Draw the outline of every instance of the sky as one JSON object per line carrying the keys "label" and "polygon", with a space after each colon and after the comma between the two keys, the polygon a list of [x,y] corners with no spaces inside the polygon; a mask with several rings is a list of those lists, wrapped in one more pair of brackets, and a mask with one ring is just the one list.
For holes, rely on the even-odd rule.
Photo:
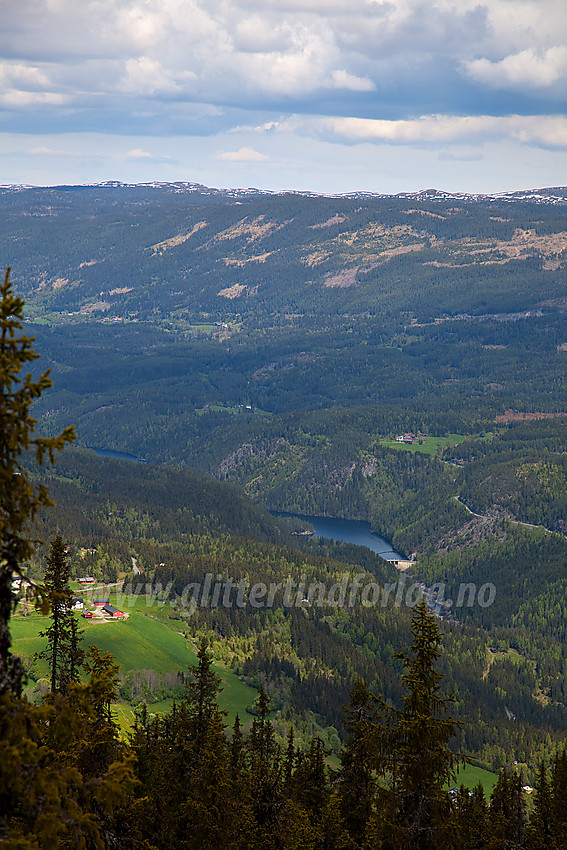
{"label": "sky", "polygon": [[472,193],[567,185],[567,0],[269,0],[0,0],[0,184],[54,185],[63,183],[185,181],[213,186],[340,193],[362,191],[393,193],[431,188]]}

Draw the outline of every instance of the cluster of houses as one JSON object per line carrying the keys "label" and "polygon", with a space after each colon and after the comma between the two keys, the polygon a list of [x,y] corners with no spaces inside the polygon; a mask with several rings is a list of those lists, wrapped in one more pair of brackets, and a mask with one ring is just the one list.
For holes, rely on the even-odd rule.
{"label": "cluster of houses", "polygon": [[[101,621],[105,621],[109,619],[116,620],[122,620],[127,619],[128,615],[121,610],[110,604],[110,598],[96,598],[85,604],[85,599],[76,596],[73,600],[73,610],[82,611],[82,617],[89,620],[94,619]],[[76,579],[80,584],[86,587],[95,583],[95,578],[87,575]],[[95,550],[85,550],[90,552]],[[134,564],[136,559],[132,559]]]}
{"label": "cluster of houses", "polygon": [[399,443],[412,444],[416,442],[421,445],[425,442],[425,436],[417,436],[411,433],[404,433],[406,434],[397,435],[394,440]]}
{"label": "cluster of houses", "polygon": [[127,615],[123,611],[110,604],[110,599],[94,599],[91,607],[84,611],[84,600],[79,598],[73,599],[73,608],[76,610],[83,610],[82,618],[89,619],[105,619],[121,620],[125,619]]}
{"label": "cluster of houses", "polygon": [[14,593],[20,593],[27,594],[28,589],[31,588],[31,583],[28,579],[17,577],[12,580],[11,584],[11,588]]}
{"label": "cluster of houses", "polygon": [[[82,616],[86,619],[96,619],[102,621],[110,619],[115,620],[123,620],[128,618],[128,614],[110,604],[110,598],[95,598],[92,602],[76,595],[72,600],[72,610],[82,612]],[[32,583],[27,578],[15,577],[11,583],[11,588],[13,593],[22,595],[24,599],[28,599]],[[81,584],[87,586],[95,582],[95,578],[88,576],[77,579]]]}

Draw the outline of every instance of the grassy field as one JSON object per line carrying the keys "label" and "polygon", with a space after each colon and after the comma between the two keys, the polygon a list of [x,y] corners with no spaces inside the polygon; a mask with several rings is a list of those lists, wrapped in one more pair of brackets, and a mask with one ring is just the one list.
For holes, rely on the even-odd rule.
{"label": "grassy field", "polygon": [[112,703],[111,708],[114,720],[117,722],[122,732],[127,733],[132,728],[135,719],[134,710],[128,704],[122,703]]}
{"label": "grassy field", "polygon": [[[130,615],[127,620],[96,623],[80,620],[84,633],[83,641],[86,646],[94,643],[101,649],[112,653],[123,671],[153,669],[159,672],[183,672],[195,665],[197,660],[194,649],[183,635],[176,630],[177,621],[167,621],[169,606],[155,606],[149,614],[144,599],[138,599],[136,604],[127,609]],[[255,689],[243,683],[236,674],[220,665],[214,665],[214,669],[221,680],[223,689],[219,701],[221,706],[227,713],[227,722],[232,723],[237,712],[244,723],[252,719],[245,711],[255,700],[257,693]],[[13,651],[29,659],[44,648],[46,642],[38,634],[49,626],[49,618],[33,614],[28,617],[15,616],[11,621],[11,631],[13,639]],[[116,707],[120,713],[119,720],[122,727],[133,718],[132,710],[128,705],[120,703]],[[169,710],[171,703],[167,700],[149,707],[151,712],[160,713]],[[47,667],[43,662],[39,670],[43,675],[47,675]]]}
{"label": "grassy field", "polygon": [[10,630],[12,637],[12,651],[30,660],[35,653],[41,652],[45,646],[45,639],[39,636],[39,632],[46,629],[49,625],[50,621],[48,617],[44,617],[34,614],[27,617],[13,617],[10,621]]}
{"label": "grassy field", "polygon": [[418,452],[424,453],[433,456],[445,448],[455,446],[467,439],[471,439],[489,441],[493,440],[493,433],[489,432],[483,435],[476,435],[473,437],[456,434],[451,434],[445,437],[429,436],[423,437],[423,442],[416,441],[410,444],[400,443],[395,440],[384,438],[379,441],[380,445],[391,448],[403,451],[408,451],[413,453]]}
{"label": "grassy field", "polygon": [[477,786],[479,782],[483,785],[485,797],[489,798],[498,779],[498,775],[477,766],[468,764],[460,769],[457,776],[457,781],[449,787],[460,787],[461,784],[470,789],[472,789]]}
{"label": "grassy field", "polygon": [[[80,626],[83,631],[83,642],[86,648],[93,643],[101,649],[112,653],[124,672],[135,669],[154,669],[160,672],[175,672],[185,670],[196,663],[196,656],[187,643],[185,637],[169,628],[162,622],[140,612],[132,611],[126,621],[109,621],[95,623],[80,619]],[[44,648],[45,640],[38,634],[49,626],[49,618],[33,614],[28,617],[14,617],[11,621],[11,630],[14,643],[13,651],[29,658]]]}
{"label": "grassy field", "polygon": [[214,324],[208,323],[195,323],[187,325],[188,329],[201,331],[208,332],[212,332],[218,329]]}
{"label": "grassy field", "polygon": [[380,445],[391,448],[403,451],[418,452],[424,453],[432,456],[436,454],[441,450],[449,446],[455,446],[466,439],[464,435],[451,434],[447,437],[425,436],[421,444],[418,440],[410,444],[400,443],[395,440],[385,439],[380,440]]}
{"label": "grassy field", "polygon": [[114,656],[124,672],[135,669],[153,669],[162,673],[182,671],[196,664],[196,657],[187,644],[185,637],[169,628],[160,621],[134,610],[126,621],[109,621],[102,624],[85,621],[84,632],[84,642],[87,646],[94,642],[100,649],[108,651]]}

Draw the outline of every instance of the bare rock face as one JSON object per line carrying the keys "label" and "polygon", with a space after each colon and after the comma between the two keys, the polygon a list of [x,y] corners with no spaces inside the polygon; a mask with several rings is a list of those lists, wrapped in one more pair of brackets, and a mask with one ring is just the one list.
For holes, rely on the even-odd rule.
{"label": "bare rock face", "polygon": [[281,436],[277,438],[258,441],[257,443],[249,442],[244,443],[222,461],[217,468],[214,473],[217,478],[223,480],[229,478],[229,473],[239,467],[248,460],[265,460],[275,455],[280,449],[289,444],[287,440]]}

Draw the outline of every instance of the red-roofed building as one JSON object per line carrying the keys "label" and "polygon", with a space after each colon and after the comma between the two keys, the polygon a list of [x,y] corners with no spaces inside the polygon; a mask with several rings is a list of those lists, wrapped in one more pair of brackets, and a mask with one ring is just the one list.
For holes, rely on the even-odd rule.
{"label": "red-roofed building", "polygon": [[109,604],[107,604],[101,609],[104,613],[114,619],[124,619],[124,613],[120,610]]}

